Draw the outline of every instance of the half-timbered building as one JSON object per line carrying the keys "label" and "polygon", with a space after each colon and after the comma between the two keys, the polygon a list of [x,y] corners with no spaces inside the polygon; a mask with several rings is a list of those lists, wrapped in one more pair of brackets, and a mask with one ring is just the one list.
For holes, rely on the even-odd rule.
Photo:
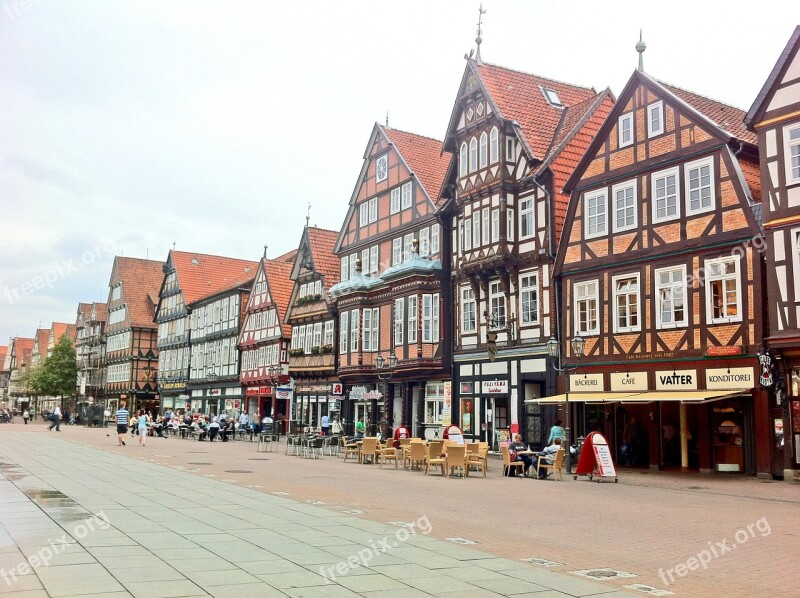
{"label": "half-timbered building", "polygon": [[322,417],[327,415],[331,418],[341,415],[342,386],[336,374],[337,334],[335,305],[331,300],[330,289],[340,281],[340,262],[333,252],[339,232],[306,226],[299,244],[290,276],[293,283],[285,320],[291,327],[291,342],[288,373],[294,381],[292,419],[297,427],[319,426]]}
{"label": "half-timbered building", "polygon": [[93,303],[79,303],[76,321],[76,359],[78,370],[78,394],[80,402],[94,403],[106,407],[105,396],[105,343],[106,303]]}
{"label": "half-timbered building", "polygon": [[246,306],[244,320],[238,340],[238,346],[241,353],[241,366],[240,381],[246,396],[244,409],[256,422],[267,415],[283,421],[288,417],[291,406],[290,398],[286,392],[279,393],[280,384],[288,383],[288,345],[291,335],[291,327],[283,323],[287,310],[292,284],[289,277],[296,253],[294,250],[271,261],[265,257],[260,260]]}
{"label": "half-timbered building", "polygon": [[163,278],[161,261],[116,256],[110,277],[107,304],[107,319],[105,327],[105,391],[109,408],[113,413],[121,400],[126,400],[128,410],[132,413],[140,408],[155,415],[159,407],[157,384],[158,361],[157,326],[154,321],[159,289]]}
{"label": "half-timbered building", "polygon": [[29,390],[25,381],[25,374],[31,366],[31,361],[34,339],[30,338],[17,337],[11,339],[9,345],[8,372],[9,380],[8,385],[9,409],[22,409],[26,407],[37,406],[31,402],[31,398],[28,394]]}
{"label": "half-timbered building", "polygon": [[6,401],[8,397],[8,382],[10,375],[10,351],[8,346],[0,346],[0,403],[4,409],[6,406]]}
{"label": "half-timbered building", "polygon": [[442,195],[448,199],[440,210],[448,217],[454,312],[454,408],[466,436],[493,444],[519,429],[526,442],[540,447],[551,421],[544,421],[541,406],[523,401],[554,393],[554,377],[548,370],[546,342],[556,332],[555,299],[552,284],[552,268],[567,200],[560,190],[614,102],[611,94],[485,63],[479,59],[468,59],[446,134],[443,149],[454,157]]}
{"label": "half-timbered building", "polygon": [[[562,354],[566,363],[579,366],[561,388],[569,393],[553,400],[575,402],[572,416],[573,438],[595,429],[605,432],[620,463],[653,468],[669,466],[715,471],[769,473],[762,449],[766,434],[767,399],[754,382],[762,334],[762,262],[754,242],[760,235],[760,202],[756,137],[743,127],[743,111],[657,80],[637,69],[624,88],[610,114],[565,186],[571,197],[556,266],[561,283]],[[570,340],[577,335],[585,338],[584,356],[573,355]]]}
{"label": "half-timbered building", "polygon": [[[760,147],[764,237],[757,249],[766,254],[769,332],[765,340],[770,352],[763,365],[768,368],[772,359],[776,363],[777,383],[774,390],[774,401],[770,401],[770,421],[773,474],[789,480],[800,480],[800,26],[797,26],[744,120],[749,129],[757,134]],[[768,369],[764,376],[764,383],[772,383]]]}
{"label": "half-timbered building", "polygon": [[[449,288],[442,285],[444,274],[441,256],[450,243],[443,243],[440,224],[435,215],[436,202],[449,160],[439,141],[376,124],[369,138],[362,167],[334,251],[340,260],[340,282],[330,289],[338,310],[339,326],[338,374],[346,386],[345,429],[351,432],[353,423],[363,416],[367,420],[370,432],[375,433],[378,425],[411,425],[413,434],[422,434],[425,426],[438,430],[448,413],[445,409],[446,390],[449,386],[450,337],[444,326],[443,307],[450,305]],[[397,363],[388,384],[381,383],[377,366],[382,357],[389,364],[394,354]]]}

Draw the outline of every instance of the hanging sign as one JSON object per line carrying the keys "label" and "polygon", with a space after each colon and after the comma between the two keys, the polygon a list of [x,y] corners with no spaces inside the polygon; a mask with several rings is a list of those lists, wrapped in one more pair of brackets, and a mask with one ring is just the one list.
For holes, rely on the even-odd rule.
{"label": "hanging sign", "polygon": [[627,373],[610,373],[611,383],[610,387],[612,392],[639,391],[647,391],[648,387],[647,372],[629,372]]}
{"label": "hanging sign", "polygon": [[759,383],[762,387],[767,388],[772,387],[774,383],[773,365],[772,356],[765,352],[765,353],[759,355],[760,372],[759,379]]}
{"label": "hanging sign", "polygon": [[710,390],[747,390],[752,389],[755,385],[754,369],[750,367],[742,368],[719,368],[706,370],[706,387]]}
{"label": "hanging sign", "polygon": [[593,374],[576,374],[570,375],[570,392],[590,392],[603,391],[605,390],[604,386],[603,375],[602,373],[597,373]]}
{"label": "hanging sign", "polygon": [[339,396],[343,395],[343,384],[341,383],[333,383],[331,386],[331,393],[332,395]]}
{"label": "hanging sign", "polygon": [[697,371],[693,369],[691,370],[677,370],[655,371],[656,383],[656,390],[664,391],[675,390],[697,390]]}

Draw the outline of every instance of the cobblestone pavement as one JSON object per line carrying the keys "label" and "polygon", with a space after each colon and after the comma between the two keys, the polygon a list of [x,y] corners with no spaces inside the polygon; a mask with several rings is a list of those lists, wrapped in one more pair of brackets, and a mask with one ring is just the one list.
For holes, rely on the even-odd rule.
{"label": "cobblestone pavement", "polygon": [[[112,429],[62,428],[62,434],[16,425],[0,427],[0,524],[0,570],[16,572],[17,580],[0,579],[0,591],[22,596],[56,596],[92,593],[144,596],[225,595],[397,595],[467,595],[601,596],[649,595],[630,586],[673,592],[679,596],[785,594],[784,580],[797,550],[798,485],[736,477],[622,472],[619,484],[501,478],[499,461],[492,461],[488,478],[449,479],[393,468],[345,463],[339,458],[303,459],[278,452],[259,453],[251,442],[201,443],[187,440],[151,438],[144,449],[133,441],[119,448]],[[19,565],[27,557],[42,557],[41,548],[67,529],[72,539],[44,566],[20,576]],[[609,568],[635,575],[598,581],[575,574],[578,570]],[[418,532],[405,538],[405,528],[387,523],[417,522]],[[477,543],[463,546],[447,538],[459,538]],[[522,560],[531,558],[553,562],[536,564]],[[594,579],[610,574],[599,570]]]}

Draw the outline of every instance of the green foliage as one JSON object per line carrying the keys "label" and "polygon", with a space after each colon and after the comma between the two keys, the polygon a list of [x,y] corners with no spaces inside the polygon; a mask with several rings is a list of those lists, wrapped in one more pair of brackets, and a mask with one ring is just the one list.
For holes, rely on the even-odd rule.
{"label": "green foliage", "polygon": [[37,395],[42,394],[42,382],[41,378],[42,368],[41,364],[34,365],[36,366],[31,365],[24,370],[20,377],[20,387],[25,394],[30,394]]}
{"label": "green foliage", "polygon": [[36,378],[38,394],[61,397],[75,395],[77,375],[76,352],[69,337],[65,333],[57,342],[52,353],[44,362]]}

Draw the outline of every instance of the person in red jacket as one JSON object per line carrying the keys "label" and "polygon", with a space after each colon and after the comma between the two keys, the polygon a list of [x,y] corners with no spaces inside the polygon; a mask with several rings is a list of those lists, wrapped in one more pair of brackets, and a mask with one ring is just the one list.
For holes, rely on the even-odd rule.
{"label": "person in red jacket", "polygon": [[394,447],[397,448],[399,447],[399,440],[401,439],[410,438],[411,434],[408,428],[403,424],[401,424],[395,429],[393,437],[394,441]]}

